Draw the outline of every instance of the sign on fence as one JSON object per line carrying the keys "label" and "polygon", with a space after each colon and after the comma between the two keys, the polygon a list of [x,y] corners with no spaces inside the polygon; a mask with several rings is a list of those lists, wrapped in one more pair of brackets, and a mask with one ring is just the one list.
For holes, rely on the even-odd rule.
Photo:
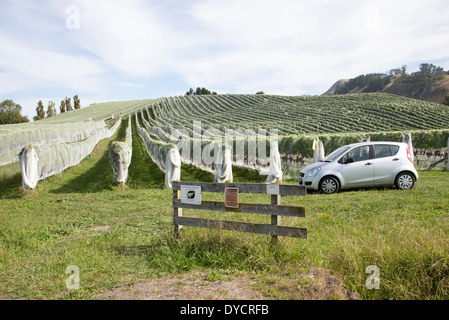
{"label": "sign on fence", "polygon": [[[279,236],[297,237],[307,239],[307,229],[305,228],[282,226],[280,216],[305,217],[305,207],[299,206],[285,206],[281,205],[281,196],[289,195],[304,196],[307,194],[305,186],[281,184],[236,183],[214,183],[186,182],[176,181],[172,183],[173,193],[173,202],[174,214],[173,219],[175,227],[175,232],[178,234],[183,226],[187,226],[220,229],[271,235],[274,241]],[[259,214],[271,215],[271,224],[264,224],[196,218],[183,216],[183,209],[196,209],[229,212],[235,212]],[[271,196],[271,205],[265,204],[257,204],[239,203],[239,193],[249,193],[266,194]],[[210,201],[202,201],[201,192],[224,193],[224,202]]]}

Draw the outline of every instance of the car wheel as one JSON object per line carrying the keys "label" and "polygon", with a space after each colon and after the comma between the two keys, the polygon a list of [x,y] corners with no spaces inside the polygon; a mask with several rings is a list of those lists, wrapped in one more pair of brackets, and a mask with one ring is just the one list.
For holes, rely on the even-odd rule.
{"label": "car wheel", "polygon": [[319,190],[323,193],[328,194],[332,194],[338,192],[340,187],[337,179],[333,177],[325,177],[325,178],[321,180],[319,186]]}
{"label": "car wheel", "polygon": [[409,173],[405,172],[404,173],[400,173],[397,177],[395,181],[395,185],[398,189],[405,190],[409,190],[413,188],[415,181],[415,179],[413,175]]}

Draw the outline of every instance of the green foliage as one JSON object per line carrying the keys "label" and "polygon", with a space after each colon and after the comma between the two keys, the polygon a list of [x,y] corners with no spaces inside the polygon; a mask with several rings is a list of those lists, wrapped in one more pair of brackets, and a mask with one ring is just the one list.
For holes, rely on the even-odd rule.
{"label": "green foliage", "polygon": [[22,116],[21,114],[22,108],[19,104],[15,104],[13,100],[5,100],[0,103],[0,125],[7,124],[14,124],[18,123],[29,122],[29,120],[26,116]]}
{"label": "green foliage", "polygon": [[406,69],[407,71],[407,67],[406,65],[402,65],[402,67],[393,69],[390,70],[389,74],[395,76],[401,75],[399,76],[405,76],[407,74]]}
{"label": "green foliage", "polygon": [[73,109],[71,102],[71,98],[69,97],[65,97],[65,103],[66,111],[72,111]]}
{"label": "green foliage", "polygon": [[41,99],[38,103],[38,106],[36,108],[36,113],[37,115],[33,117],[34,122],[35,121],[40,120],[45,118],[45,113],[44,106],[42,101]]}
{"label": "green foliage", "polygon": [[444,101],[443,100],[442,104],[449,106],[449,95],[447,94],[446,93]]}
{"label": "green foliage", "polygon": [[[403,136],[406,132],[401,132],[366,132],[325,135],[313,136],[303,135],[305,136],[289,136],[281,138],[279,144],[279,152],[287,154],[300,154],[304,157],[311,158],[313,155],[312,147],[313,141],[317,136],[323,143],[327,154],[328,154],[344,145],[360,142],[365,138],[369,137],[371,141],[389,141],[402,142]],[[415,148],[429,149],[446,148],[449,135],[449,129],[447,130],[437,130],[415,131],[411,131],[413,144]]]}
{"label": "green foliage", "polygon": [[392,81],[399,82],[417,82],[432,79],[439,79],[446,73],[442,67],[436,66],[430,63],[422,63],[419,67],[419,71],[407,75],[407,66],[403,65],[402,67],[391,69],[388,74],[378,73],[374,73],[363,75],[363,74],[351,79],[343,85],[339,87],[335,90],[335,94],[345,94],[357,88],[363,92],[379,92]]}
{"label": "green foliage", "polygon": [[419,72],[423,74],[432,74],[438,76],[443,74],[444,73],[444,69],[442,67],[438,67],[432,64],[427,63],[424,63],[420,64],[420,70]]}
{"label": "green foliage", "polygon": [[342,86],[341,86],[334,92],[337,94],[345,94],[356,88],[363,89],[363,92],[377,92],[384,88],[384,87],[391,82],[391,78],[385,74],[371,73],[373,74],[361,75],[355,78],[351,79]]}
{"label": "green foliage", "polygon": [[49,101],[48,103],[47,112],[46,111],[47,118],[54,116],[57,114],[57,109],[56,111],[55,103],[53,101]]}
{"label": "green foliage", "polygon": [[212,92],[207,89],[203,87],[202,88],[198,87],[197,87],[195,91],[191,87],[186,93],[187,97],[189,94],[190,96],[195,95],[217,95],[217,93],[216,92]]}
{"label": "green foliage", "polygon": [[60,104],[60,113],[65,113],[66,111],[66,105],[65,100],[62,100]]}
{"label": "green foliage", "polygon": [[76,109],[80,109],[81,107],[80,100],[78,96],[79,95],[75,95],[73,98],[74,103],[74,107],[75,111]]}

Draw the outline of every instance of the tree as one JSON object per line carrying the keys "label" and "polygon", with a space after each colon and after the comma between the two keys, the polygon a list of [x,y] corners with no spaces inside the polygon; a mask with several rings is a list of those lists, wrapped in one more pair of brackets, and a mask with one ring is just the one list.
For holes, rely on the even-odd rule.
{"label": "tree", "polygon": [[28,117],[24,116],[21,115],[22,107],[18,104],[17,104],[13,102],[15,101],[7,99],[0,103],[0,125],[5,124],[12,124],[25,122],[29,122],[29,121]]}
{"label": "tree", "polygon": [[53,101],[49,101],[47,109],[47,118],[51,117],[57,114],[57,109],[56,111],[55,103]]}
{"label": "tree", "polygon": [[442,104],[449,106],[449,94],[446,94],[445,97],[444,102],[443,100]]}
{"label": "tree", "polygon": [[60,106],[60,113],[65,113],[66,111],[65,100],[62,100]]}
{"label": "tree", "polygon": [[78,95],[75,95],[73,98],[74,105],[74,109],[80,109],[81,107],[80,103],[80,99],[79,99]]}
{"label": "tree", "polygon": [[442,75],[444,73],[444,69],[441,67],[436,67],[434,71],[434,74],[438,76]]}
{"label": "tree", "polygon": [[406,69],[407,71],[407,67],[406,65],[402,65],[401,69],[400,67],[400,72],[401,76],[405,76],[407,74]]}
{"label": "tree", "polygon": [[65,101],[66,111],[72,111],[73,109],[71,103],[71,98],[65,97]]}
{"label": "tree", "polygon": [[401,73],[401,69],[399,68],[393,68],[395,69],[391,69],[389,72],[390,75],[400,75]]}
{"label": "tree", "polygon": [[214,91],[212,92],[207,89],[203,87],[202,88],[198,87],[197,87],[195,91],[191,87],[186,93],[187,96],[200,95],[217,95],[217,92]]}
{"label": "tree", "polygon": [[37,115],[33,117],[34,122],[35,121],[40,120],[45,118],[45,113],[44,106],[42,100],[40,100],[36,108],[36,113]]}
{"label": "tree", "polygon": [[427,63],[422,63],[421,65],[420,63],[419,69],[421,73],[426,74],[430,73],[431,69],[430,65]]}
{"label": "tree", "polygon": [[432,64],[425,63],[421,63],[419,69],[420,67],[420,71],[419,72],[425,75],[431,74],[432,75],[436,75],[438,76],[443,74],[444,73],[444,69],[443,68],[438,66],[438,67]]}
{"label": "tree", "polygon": [[[203,91],[199,86],[196,90],[195,94],[198,95],[202,95],[203,93]],[[202,89],[207,90],[205,88]],[[205,92],[204,94],[206,94]]]}
{"label": "tree", "polygon": [[262,94],[264,94],[264,92],[262,91],[260,91],[256,93],[257,95]]}

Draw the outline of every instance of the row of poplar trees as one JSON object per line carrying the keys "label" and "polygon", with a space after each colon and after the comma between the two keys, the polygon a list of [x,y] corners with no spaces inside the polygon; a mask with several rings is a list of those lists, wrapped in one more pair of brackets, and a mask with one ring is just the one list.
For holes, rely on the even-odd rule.
{"label": "row of poplar trees", "polygon": [[[33,117],[34,121],[42,119],[51,117],[57,114],[56,104],[52,101],[48,102],[47,110],[46,112],[42,100],[40,100],[36,108],[36,113],[37,115]],[[61,100],[60,107],[59,106],[60,113],[64,113],[72,110],[81,108],[81,104],[78,95],[73,96],[73,108],[72,105],[72,101],[70,97],[65,97],[65,99]]]}

